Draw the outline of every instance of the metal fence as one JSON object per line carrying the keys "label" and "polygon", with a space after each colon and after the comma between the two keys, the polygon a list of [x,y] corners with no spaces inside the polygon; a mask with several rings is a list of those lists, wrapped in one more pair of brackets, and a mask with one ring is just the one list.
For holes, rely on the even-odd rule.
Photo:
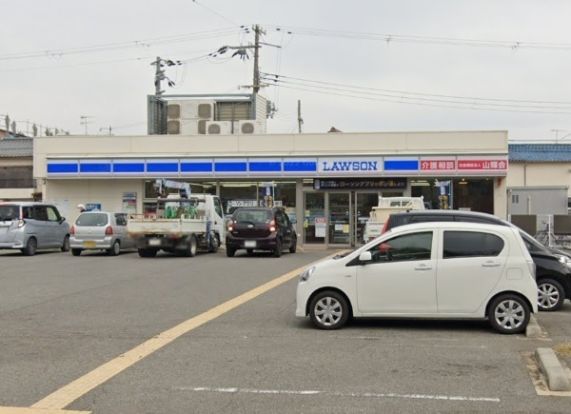
{"label": "metal fence", "polygon": [[510,215],[510,221],[530,234],[535,236],[536,239],[545,245],[551,247],[558,247],[567,249],[571,249],[571,215],[559,215],[539,214],[537,215]]}

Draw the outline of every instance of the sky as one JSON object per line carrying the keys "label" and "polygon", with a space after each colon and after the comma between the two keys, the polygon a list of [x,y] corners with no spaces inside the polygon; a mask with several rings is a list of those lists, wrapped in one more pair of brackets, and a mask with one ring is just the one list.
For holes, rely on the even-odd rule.
{"label": "sky", "polygon": [[0,116],[9,115],[23,132],[29,132],[33,123],[78,134],[86,133],[80,117],[86,117],[88,134],[104,134],[110,127],[115,135],[146,134],[146,95],[154,93],[154,68],[150,63],[158,56],[184,62],[166,71],[175,84],[166,94],[244,93],[249,91],[238,86],[252,84],[253,61],[227,55],[209,56],[225,45],[249,45],[254,36],[243,29],[259,23],[265,30],[263,41],[280,47],[262,46],[260,64],[263,73],[281,75],[277,83],[270,77],[261,93],[274,103],[277,110],[267,126],[270,133],[297,133],[297,101],[301,99],[303,132],[326,132],[332,125],[344,132],[442,130],[509,130],[509,140],[571,140],[571,24],[571,2],[567,0],[355,0],[351,1],[331,0],[107,0],[89,1],[67,0],[0,0],[4,16],[0,31]]}

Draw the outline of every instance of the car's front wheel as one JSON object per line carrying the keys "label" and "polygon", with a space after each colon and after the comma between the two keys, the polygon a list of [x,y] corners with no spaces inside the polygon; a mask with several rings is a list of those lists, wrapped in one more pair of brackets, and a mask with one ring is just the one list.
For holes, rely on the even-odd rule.
{"label": "car's front wheel", "polygon": [[488,317],[493,328],[500,333],[505,334],[516,334],[525,331],[529,321],[531,312],[529,306],[525,300],[519,296],[512,294],[503,294],[494,299],[489,308]]}
{"label": "car's front wheel", "polygon": [[282,251],[282,244],[281,239],[278,238],[276,241],[276,245],[274,250],[273,251],[273,256],[277,258],[281,257]]}
{"label": "car's front wheel", "polygon": [[69,235],[66,235],[63,242],[61,249],[62,252],[68,252],[70,249],[70,239]]}
{"label": "car's front wheel", "polygon": [[71,252],[73,256],[80,256],[82,252],[82,250],[80,249],[73,248],[75,249],[71,249]]}
{"label": "car's front wheel", "polygon": [[227,257],[234,257],[236,250],[237,249],[232,248],[227,246],[226,249],[226,253]]}
{"label": "car's front wheel", "polygon": [[209,245],[208,252],[212,253],[216,253],[217,252],[220,245],[220,243],[217,235],[213,232],[212,232],[209,237]]}
{"label": "car's front wheel", "polygon": [[289,252],[293,254],[294,253],[296,253],[297,245],[297,238],[295,237],[293,237],[289,248]]}
{"label": "car's front wheel", "polygon": [[557,311],[563,306],[565,298],[565,292],[563,287],[560,283],[553,279],[543,279],[538,282],[538,308],[542,311]]}
{"label": "car's front wheel", "polygon": [[349,318],[350,314],[349,305],[344,296],[337,292],[328,290],[320,292],[312,298],[309,309],[311,322],[318,328],[328,330],[338,329],[345,325]]}

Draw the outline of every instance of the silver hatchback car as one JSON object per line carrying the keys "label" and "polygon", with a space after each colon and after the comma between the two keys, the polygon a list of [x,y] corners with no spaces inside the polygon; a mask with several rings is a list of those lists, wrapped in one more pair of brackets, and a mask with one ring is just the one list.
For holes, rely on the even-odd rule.
{"label": "silver hatchback car", "polygon": [[0,249],[20,249],[25,256],[33,256],[38,249],[59,248],[63,251],[69,251],[69,225],[61,215],[55,206],[41,203],[25,202],[10,202],[8,203],[0,203]]}
{"label": "silver hatchback car", "polygon": [[100,211],[82,212],[70,230],[71,235],[70,240],[71,251],[74,256],[79,256],[83,250],[105,250],[109,255],[114,256],[119,255],[122,249],[130,249],[134,247],[134,242],[128,235],[126,227],[127,225],[127,215],[124,213],[115,213]]}

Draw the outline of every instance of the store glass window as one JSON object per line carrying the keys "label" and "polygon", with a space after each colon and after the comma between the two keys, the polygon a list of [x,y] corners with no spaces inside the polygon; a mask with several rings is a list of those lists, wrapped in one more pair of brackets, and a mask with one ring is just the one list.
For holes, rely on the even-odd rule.
{"label": "store glass window", "polygon": [[226,215],[231,215],[238,207],[257,207],[259,198],[258,193],[258,186],[256,182],[220,182],[220,196],[225,216]]}
{"label": "store glass window", "polygon": [[230,214],[239,207],[283,207],[292,222],[296,222],[295,212],[296,200],[296,186],[295,182],[273,181],[258,181],[254,182],[220,182],[220,194],[222,201],[224,212],[226,215]]}
{"label": "store glass window", "polygon": [[476,179],[462,178],[460,179],[454,179],[453,182],[454,208],[460,210],[474,211],[492,214],[494,213],[494,188],[493,190],[494,181],[492,178]]}
{"label": "store glass window", "polygon": [[[191,193],[211,194],[214,195],[216,194],[216,182],[191,182],[184,180],[177,179],[175,180],[169,180],[172,181],[181,182],[185,182],[189,184],[191,188]],[[145,193],[144,197],[147,199],[154,199],[159,197],[155,184],[157,180],[145,180]],[[165,188],[164,190],[169,194],[178,194],[179,190],[174,188]]]}
{"label": "store glass window", "polygon": [[481,178],[476,179],[470,178],[420,178],[411,181],[411,196],[416,197],[423,197],[426,208],[435,209],[451,209],[482,212],[493,214],[494,210],[494,197],[493,178]]}

